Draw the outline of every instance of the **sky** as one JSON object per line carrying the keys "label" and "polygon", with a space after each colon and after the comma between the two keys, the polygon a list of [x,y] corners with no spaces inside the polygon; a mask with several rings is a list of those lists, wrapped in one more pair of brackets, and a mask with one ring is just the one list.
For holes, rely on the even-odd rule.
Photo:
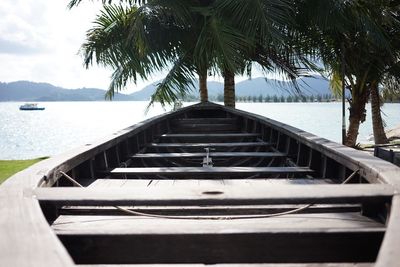
{"label": "sky", "polygon": [[[70,0],[0,0],[0,82],[10,82],[20,80],[25,80],[37,82],[45,82],[65,88],[96,88],[107,89],[112,71],[95,65],[88,69],[83,66],[83,59],[79,54],[79,48],[84,41],[86,32],[91,26],[101,7],[100,1],[84,1],[79,6],[72,9],[66,8]],[[166,73],[158,73],[146,81],[140,81],[136,84],[130,84],[124,93],[128,93],[139,90],[145,86],[163,78]],[[215,77],[210,80],[222,81],[221,77]],[[237,77],[238,82],[246,77]],[[261,76],[256,72],[254,77]]]}
{"label": "sky", "polygon": [[[108,87],[112,70],[96,66],[86,69],[83,65],[83,59],[78,53],[81,45],[84,41],[86,32],[91,26],[101,6],[97,1],[85,1],[79,6],[71,10],[67,8],[68,0],[0,0],[0,82],[10,82],[20,80],[25,80],[37,82],[47,82],[57,86],[68,88],[92,87],[105,89]],[[137,85],[132,84],[127,91],[135,91],[163,77],[162,72],[146,82],[140,80]]]}

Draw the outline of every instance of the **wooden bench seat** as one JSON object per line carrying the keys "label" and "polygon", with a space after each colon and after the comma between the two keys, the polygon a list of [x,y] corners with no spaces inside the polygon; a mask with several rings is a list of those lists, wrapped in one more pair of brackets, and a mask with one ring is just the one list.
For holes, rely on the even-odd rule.
{"label": "wooden bench seat", "polygon": [[147,147],[160,148],[191,148],[196,147],[205,148],[210,147],[208,148],[219,147],[233,148],[246,147],[262,147],[269,146],[273,145],[273,144],[266,142],[229,142],[225,143],[151,143],[147,144]]}
{"label": "wooden bench seat", "polygon": [[238,121],[237,120],[236,118],[182,118],[180,119],[176,119],[171,121],[172,124],[222,124],[220,123],[229,124],[234,124]]}
{"label": "wooden bench seat", "polygon": [[90,188],[124,188],[141,187],[145,189],[148,187],[155,187],[172,186],[176,187],[183,186],[189,187],[208,186],[243,186],[266,185],[264,184],[273,185],[287,185],[294,184],[298,185],[315,184],[332,184],[331,179],[306,179],[302,178],[280,179],[267,178],[247,179],[204,179],[200,180],[196,179],[125,179],[116,179],[97,179],[87,186]]}
{"label": "wooden bench seat", "polygon": [[326,213],[304,214],[294,214],[268,218],[240,220],[208,220],[200,222],[196,220],[188,220],[153,218],[142,216],[96,216],[94,221],[93,216],[88,215],[84,216],[80,215],[63,215],[57,218],[52,225],[53,230],[57,233],[65,234],[98,234],[102,233],[113,234],[134,234],[138,235],[155,234],[207,234],[230,233],[275,233],[284,232],[288,233],[293,232],[299,233],[304,232],[319,232],[329,228],[332,232],[337,231],[366,232],[370,230],[375,231],[384,231],[385,225],[375,221],[356,212],[348,213]]}
{"label": "wooden bench seat", "polygon": [[71,187],[57,188],[38,188],[27,194],[32,194],[41,202],[46,202],[63,205],[176,205],[255,205],[286,204],[299,204],[310,203],[321,204],[344,203],[379,203],[391,201],[394,191],[393,186],[381,184],[357,184],[335,185],[261,185],[241,187],[233,186],[218,186],[178,187],[173,190],[167,187],[154,187],[144,190],[141,188],[114,188],[110,189],[104,188],[75,188]]}
{"label": "wooden bench seat", "polygon": [[[328,263],[298,263],[294,264],[286,263],[247,263],[245,267],[372,267],[376,264],[372,263],[365,263],[367,262],[359,263],[334,263],[330,262]],[[116,264],[109,264],[100,266],[95,264],[94,265],[90,264],[78,264],[74,266],[81,267],[147,267],[148,264],[124,264],[123,266]],[[165,264],[153,264],[153,267],[181,267],[183,264],[168,264],[168,266]],[[236,264],[213,264],[213,267],[240,267],[241,264]],[[184,267],[199,267],[199,264],[192,264],[186,263]]]}
{"label": "wooden bench seat", "polygon": [[260,135],[261,134],[253,133],[191,133],[185,134],[172,133],[168,134],[164,134],[160,137],[167,138],[214,138],[225,138],[240,137],[238,138],[245,137],[259,137]]}
{"label": "wooden bench seat", "polygon": [[296,261],[305,262],[313,261],[322,262],[346,262],[351,261],[370,262],[374,261],[385,232],[385,227],[356,213],[341,214],[331,213],[329,214],[298,214],[272,218],[237,220],[188,220],[153,218],[137,216],[61,216],[53,223],[52,227],[58,237],[70,252],[76,263],[86,264],[107,263],[123,264],[130,263],[248,263],[273,262],[288,263],[294,256]]}
{"label": "wooden bench seat", "polygon": [[[208,157],[263,157],[267,158],[278,157],[285,157],[288,155],[284,153],[274,152],[210,152]],[[201,158],[206,157],[206,153],[142,153],[138,153],[130,157],[133,158]]]}
{"label": "wooden bench seat", "polygon": [[223,177],[236,178],[251,175],[301,175],[314,174],[313,170],[307,167],[129,167],[127,168],[115,168],[109,174],[114,175],[154,176],[157,175],[167,176],[182,177],[189,179],[210,177],[211,178]]}
{"label": "wooden bench seat", "polygon": [[187,124],[177,125],[173,126],[171,130],[175,133],[211,133],[209,132],[216,133],[231,133],[238,132],[239,128],[237,125],[229,124],[218,124],[214,123],[212,124]]}

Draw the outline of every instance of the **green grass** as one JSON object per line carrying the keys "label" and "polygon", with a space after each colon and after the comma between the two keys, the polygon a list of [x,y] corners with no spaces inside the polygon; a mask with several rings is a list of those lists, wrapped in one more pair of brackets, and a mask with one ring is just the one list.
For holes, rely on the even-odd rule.
{"label": "green grass", "polygon": [[40,158],[28,160],[0,160],[0,184],[6,180],[8,178],[14,174],[38,162],[42,160],[47,159],[47,157],[42,157],[44,158]]}

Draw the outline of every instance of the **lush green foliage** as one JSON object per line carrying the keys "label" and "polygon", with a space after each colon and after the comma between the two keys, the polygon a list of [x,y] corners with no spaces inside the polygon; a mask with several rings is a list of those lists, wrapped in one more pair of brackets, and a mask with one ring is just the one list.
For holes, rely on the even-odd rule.
{"label": "lush green foliage", "polygon": [[[224,73],[251,73],[252,62],[258,63],[264,71],[279,72],[295,83],[294,79],[300,75],[303,70],[312,65],[302,53],[297,53],[286,35],[288,20],[294,16],[290,0],[280,1],[274,0],[264,1],[260,0],[242,1],[219,0],[211,1],[193,1],[119,1],[139,4],[138,6],[126,5],[105,5],[102,12],[95,21],[95,27],[88,32],[87,41],[82,47],[87,67],[95,60],[99,64],[113,67],[114,72],[107,97],[111,98],[115,92],[122,89],[130,79],[134,82],[139,78],[147,78],[159,70],[170,70],[151,100],[161,102],[161,104],[172,103],[183,97],[192,81],[195,73],[204,74],[210,73],[224,75]],[[77,5],[81,1],[71,1],[71,6]]]}
{"label": "lush green foliage", "polygon": [[[322,61],[326,70],[332,78],[332,84],[338,96],[341,94],[341,76],[345,75],[345,86],[352,93],[349,99],[350,107],[350,124],[348,129],[346,145],[355,146],[359,124],[365,121],[366,113],[365,106],[369,98],[371,90],[375,89],[387,77],[399,76],[398,66],[400,49],[399,45],[400,37],[399,5],[396,1],[386,0],[369,1],[363,0],[322,1],[312,0],[298,1],[298,19],[299,25],[298,29],[302,36],[306,37],[303,45],[307,49],[311,49],[309,54]],[[314,14],[307,12],[312,7]]]}

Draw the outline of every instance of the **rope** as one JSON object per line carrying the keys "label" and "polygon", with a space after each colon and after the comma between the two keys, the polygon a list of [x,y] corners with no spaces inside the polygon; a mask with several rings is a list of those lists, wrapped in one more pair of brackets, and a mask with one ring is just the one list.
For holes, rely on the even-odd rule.
{"label": "rope", "polygon": [[[189,216],[169,215],[165,215],[153,214],[136,211],[131,210],[120,206],[111,206],[127,214],[147,217],[167,219],[173,219],[196,220],[225,220],[246,219],[269,218],[292,214],[296,213],[311,207],[315,203],[310,203],[295,209],[283,212],[268,214],[246,215],[220,216],[222,215],[210,216]],[[65,173],[60,171],[61,174],[75,185],[80,186],[78,187],[85,188],[74,179]],[[344,184],[353,178],[355,174],[357,174],[359,170],[356,170],[343,182],[340,184]]]}

